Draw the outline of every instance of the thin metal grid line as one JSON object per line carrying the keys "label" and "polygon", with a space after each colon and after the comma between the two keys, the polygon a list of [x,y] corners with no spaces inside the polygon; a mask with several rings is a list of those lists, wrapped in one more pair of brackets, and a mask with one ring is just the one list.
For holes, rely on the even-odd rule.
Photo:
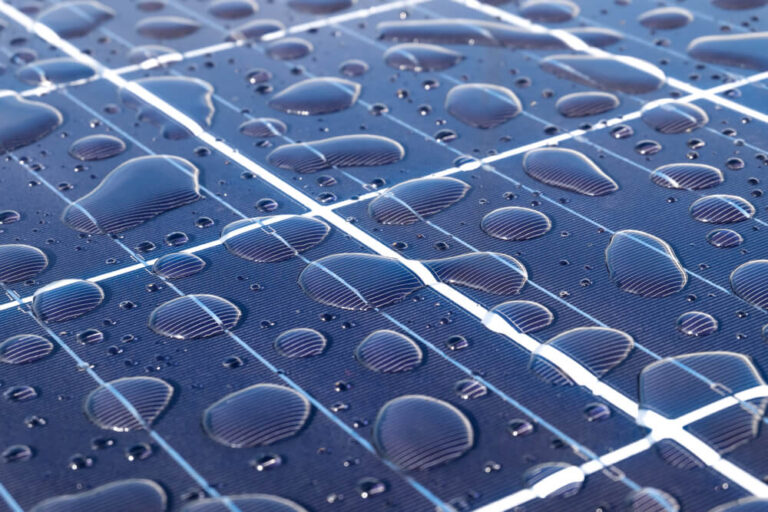
{"label": "thin metal grid line", "polygon": [[[202,141],[207,142],[270,182],[279,179],[246,157],[244,157],[227,145],[217,140],[187,116],[162,100],[139,87],[134,86],[132,91],[156,107],[160,107],[167,115],[186,126]],[[765,492],[762,482],[757,481],[750,475],[717,455],[707,445],[692,437],[687,432],[667,431],[665,435],[670,435],[697,454],[709,465],[720,471],[730,474],[731,479],[758,492]],[[365,233],[352,226],[345,225],[344,221],[327,209],[316,207],[317,213],[346,232],[354,232],[360,241],[382,254],[391,254],[391,250]],[[91,58],[84,55],[68,43],[60,38],[47,27],[33,24],[31,28],[46,40],[82,60],[95,63]],[[476,315],[485,309],[467,297],[428,279],[429,285],[438,290],[449,299]],[[575,363],[557,351],[549,350],[547,358],[562,367]],[[583,373],[577,380],[594,390],[600,389],[603,394],[607,392],[603,383],[598,382]],[[132,86],[108,69],[104,75],[117,85]],[[398,258],[407,266],[425,277],[425,269],[421,268],[411,260]],[[292,195],[311,202],[302,192],[288,186],[285,191]],[[515,332],[507,335],[521,342],[519,333]],[[573,374],[583,372],[583,368],[573,367]],[[608,392],[615,400],[617,396],[615,390]],[[25,16],[21,14],[21,22],[24,26]],[[620,403],[627,405],[626,396]],[[700,452],[707,452],[704,458]],[[556,360],[561,359],[560,365]]]}

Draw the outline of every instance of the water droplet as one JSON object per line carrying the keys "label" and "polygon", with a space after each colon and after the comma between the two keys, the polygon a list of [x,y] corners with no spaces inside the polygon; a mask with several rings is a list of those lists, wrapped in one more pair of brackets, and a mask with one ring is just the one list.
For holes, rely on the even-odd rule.
{"label": "water droplet", "polygon": [[310,403],[304,396],[287,387],[270,384],[257,384],[226,396],[206,409],[203,415],[203,426],[208,435],[217,442],[233,448],[245,448],[268,445],[295,435],[304,427],[310,412]]}
{"label": "water droplet", "polygon": [[467,417],[457,408],[446,402],[422,395],[405,395],[389,401],[381,408],[376,419],[373,435],[376,446],[380,454],[404,470],[424,470],[458,458],[471,448],[474,442],[474,431]]}
{"label": "water droplet", "polygon": [[301,58],[311,53],[314,49],[313,44],[304,39],[296,37],[289,37],[270,42],[267,46],[266,50],[268,55],[275,60],[293,60]]}
{"label": "water droplet", "polygon": [[34,387],[26,385],[21,385],[19,386],[14,386],[10,387],[4,391],[3,395],[6,400],[13,402],[23,402],[35,399],[38,397],[38,392]]}
{"label": "water droplet", "polygon": [[67,207],[62,216],[62,220],[72,228],[85,233],[116,233],[133,228],[164,212],[200,199],[198,187],[198,169],[185,159],[168,155],[152,155],[131,159],[121,164],[108,174],[96,188]]}
{"label": "water droplet", "polygon": [[[549,498],[554,497],[567,498],[577,494],[580,490],[586,477],[580,468],[571,465],[563,462],[545,463],[537,465],[529,469],[524,473],[523,478],[527,487],[533,489],[536,494],[543,498]],[[566,475],[570,478],[559,478],[555,481],[543,483],[554,474],[564,472],[562,476]],[[542,490],[537,490],[536,485],[542,483]],[[558,488],[553,486],[557,482]]]}
{"label": "water droplet", "polygon": [[699,37],[691,41],[687,49],[688,54],[695,59],[710,63],[752,69],[762,70],[768,68],[768,54],[764,51],[765,45],[768,40],[768,32],[758,32],[756,33],[720,35],[714,35]]}
{"label": "water droplet", "polygon": [[611,410],[606,404],[600,403],[594,403],[586,406],[584,410],[584,414],[587,421],[592,422],[599,422],[607,420],[611,417]]}
{"label": "water droplet", "polygon": [[41,250],[29,245],[17,244],[9,244],[5,245],[0,245],[0,283],[6,284],[29,280],[35,277],[47,268],[49,263],[47,256]]}
{"label": "water droplet", "polygon": [[421,280],[408,268],[396,260],[376,255],[357,253],[341,253],[324,257],[309,264],[299,276],[299,284],[308,296],[319,303],[349,310],[367,310],[384,307],[400,301],[413,292],[423,287]]}
{"label": "water droplet", "polygon": [[567,94],[560,97],[556,103],[556,107],[559,113],[568,118],[589,116],[607,112],[619,106],[620,102],[619,98],[613,94],[604,92],[590,91]]}
{"label": "water droplet", "polygon": [[357,485],[358,492],[361,498],[366,499],[382,494],[387,490],[386,484],[382,481],[378,479],[369,477],[360,480]]}
{"label": "water droplet", "polygon": [[151,314],[149,318],[149,327],[158,334],[172,338],[185,340],[215,336],[235,327],[241,316],[241,312],[239,308],[225,299],[214,295],[202,294],[193,294],[170,300],[158,306]]}
{"label": "water droplet", "polygon": [[125,451],[125,457],[129,462],[133,462],[145,460],[149,458],[153,454],[153,450],[151,445],[147,443],[139,443],[129,447]]}
{"label": "water droplet", "polygon": [[611,278],[621,290],[649,298],[665,297],[683,289],[687,282],[687,275],[671,247],[662,239],[641,231],[633,230],[620,230],[613,235],[605,252],[605,260]]}
{"label": "water droplet", "polygon": [[653,140],[641,140],[636,144],[634,148],[637,153],[644,156],[651,156],[656,154],[662,149],[662,145],[658,142]]}
{"label": "water droplet", "polygon": [[[101,385],[89,394],[85,402],[85,413],[94,424],[103,429],[124,432],[142,429],[146,425],[152,425],[168,406],[174,391],[172,386],[163,380],[152,377],[125,377],[110,382],[106,385]],[[124,405],[124,400],[131,404],[142,420],[137,419]]]}
{"label": "water droplet", "polygon": [[37,60],[19,68],[16,73],[16,77],[23,82],[33,85],[50,84],[56,84],[73,82],[90,78],[96,74],[96,70],[91,66],[71,58],[65,57],[40,60]]}
{"label": "water droplet", "polygon": [[258,11],[258,5],[252,0],[214,0],[208,8],[209,13],[218,18],[230,20],[242,18],[250,16]]}
{"label": "water droplet", "polygon": [[13,210],[2,210],[0,213],[0,225],[5,225],[12,224],[19,221],[21,219],[21,215],[17,211]]}
{"label": "water droplet", "polygon": [[333,167],[366,167],[386,165],[402,160],[406,154],[402,145],[396,141],[386,137],[374,135],[345,135],[325,139],[285,145],[278,147],[267,156],[270,164],[280,168],[302,173],[310,173]]}
{"label": "water droplet", "polygon": [[439,213],[460,200],[465,196],[470,187],[463,181],[449,177],[437,177],[435,178],[421,178],[407,181],[393,187],[375,199],[369,204],[368,211],[372,218],[381,224],[394,225],[408,225],[416,222],[423,218]]}
{"label": "water droplet", "polygon": [[204,260],[194,254],[188,253],[180,252],[165,255],[157,259],[152,267],[152,271],[159,276],[168,279],[178,279],[191,276],[200,272],[205,268],[206,264]]}
{"label": "water droplet", "polygon": [[736,223],[751,219],[755,214],[755,209],[753,205],[741,197],[730,195],[709,195],[696,200],[690,207],[690,214],[695,220],[708,223],[721,224]]}
{"label": "water droplet", "polygon": [[18,445],[12,445],[2,451],[2,458],[5,463],[10,463],[25,462],[29,460],[33,457],[34,453],[30,446],[17,444]]}
{"label": "water droplet", "polygon": [[519,293],[527,281],[528,275],[525,266],[516,259],[506,254],[489,252],[474,252],[448,258],[429,260],[423,262],[435,275],[442,282],[453,285],[466,287],[498,295],[511,295]]}
{"label": "water droplet", "polygon": [[522,241],[537,238],[547,233],[552,227],[550,219],[544,214],[532,209],[519,207],[507,207],[494,210],[483,217],[481,224],[483,231],[495,238],[512,241]]}
{"label": "water droplet", "polygon": [[26,100],[16,93],[12,93],[4,96],[0,96],[0,111],[4,112],[0,120],[0,153],[9,152],[21,147],[34,143],[49,134],[63,122],[63,117],[57,109],[45,103],[41,102]]}
{"label": "water droplet", "polygon": [[693,19],[692,13],[687,9],[680,7],[660,7],[643,12],[638,17],[638,22],[645,27],[654,30],[666,30],[679,28],[688,25]]}
{"label": "water droplet", "polygon": [[69,154],[76,159],[83,161],[90,161],[106,159],[120,154],[126,150],[126,143],[119,138],[111,135],[100,134],[83,137],[74,142],[69,149]]}
{"label": "water droplet", "polygon": [[641,115],[641,119],[649,126],[662,133],[671,134],[687,133],[707,124],[709,120],[707,113],[703,109],[696,105],[691,103],[675,102],[669,102],[643,109]]}
{"label": "water droplet", "polygon": [[138,111],[137,118],[141,121],[145,121],[160,127],[163,137],[174,140],[187,138],[191,135],[187,128],[168,117],[165,113],[146,103],[129,89],[130,84],[134,84],[147,90],[200,124],[204,126],[210,126],[213,118],[215,109],[212,99],[214,89],[211,84],[199,78],[171,76],[159,76],[139,79],[132,81],[127,85],[120,88],[118,95],[121,102],[129,108]]}
{"label": "water droplet", "polygon": [[[768,499],[757,497],[748,497],[726,503],[710,510],[710,512],[759,512],[768,505]],[[766,5],[762,0],[744,1],[735,0],[728,3],[735,5],[740,5],[749,4],[749,7]],[[714,2],[717,4],[725,4],[725,1],[721,0]]]}
{"label": "water droplet", "polygon": [[673,163],[656,168],[650,176],[652,182],[663,187],[673,189],[681,189],[696,190],[710,188],[718,185],[723,182],[723,175],[720,170],[712,166],[703,164],[681,163]]}
{"label": "water droplet", "polygon": [[449,113],[464,123],[473,127],[484,129],[489,129],[504,123],[518,115],[522,110],[522,106],[517,96],[510,90],[504,87],[492,84],[480,83],[458,85],[451,89],[446,97],[445,106]]}
{"label": "water droplet", "polygon": [[274,118],[269,118],[264,117],[258,118],[250,119],[242,123],[239,127],[240,133],[252,137],[265,138],[283,135],[287,132],[287,127],[284,122]]}
{"label": "water droplet", "polygon": [[569,0],[525,0],[520,6],[520,14],[534,22],[541,23],[559,23],[568,21],[579,15],[580,7]]}
{"label": "water droplet", "polygon": [[360,84],[345,79],[329,77],[312,78],[293,84],[277,94],[269,101],[269,106],[279,111],[290,114],[307,116],[331,113],[350,108],[357,100],[361,91]]}
{"label": "water droplet", "polygon": [[140,46],[135,46],[128,51],[127,58],[131,64],[138,64],[151,59],[155,59],[161,57],[161,56],[175,53],[175,49],[161,45],[142,45]]}
{"label": "water droplet", "polygon": [[164,238],[165,244],[169,246],[174,247],[180,246],[185,244],[189,241],[189,237],[184,232],[177,231],[166,234]]}
{"label": "water droplet", "polygon": [[274,340],[274,348],[280,355],[290,358],[303,358],[317,356],[323,353],[326,348],[327,340],[323,334],[313,329],[305,328],[293,328],[282,333]]}
{"label": "water droplet", "polygon": [[[315,218],[295,215],[286,215],[271,217],[259,217],[251,219],[244,219],[230,223],[223,229],[221,237],[225,247],[234,255],[254,262],[276,262],[289,259],[318,245],[324,240],[330,231],[330,227],[324,222]],[[277,220],[266,226],[262,224],[266,219]]]}
{"label": "water droplet", "polygon": [[513,419],[508,422],[507,427],[508,431],[512,437],[518,438],[519,437],[524,437],[533,434],[535,430],[534,424],[527,420],[523,419]]}
{"label": "water droplet", "polygon": [[47,339],[37,335],[31,334],[20,334],[7,338],[0,346],[0,361],[5,363],[14,364],[24,364],[34,362],[47,356],[52,352],[54,347],[52,342]]}
{"label": "water droplet", "polygon": [[[522,333],[531,333],[539,331],[547,327],[552,324],[554,320],[554,316],[550,310],[544,306],[535,302],[523,300],[516,300],[502,303],[496,306],[490,310],[489,314],[496,314],[501,316],[506,320],[517,330]],[[484,321],[489,322],[489,318]]]}
{"label": "water droplet", "polygon": [[526,173],[538,181],[567,190],[590,196],[597,196],[606,195],[619,189],[617,183],[600,169],[595,163],[583,154],[573,150],[562,148],[541,148],[532,150],[525,154],[523,161],[523,167]]}
{"label": "water droplet", "polygon": [[666,78],[663,71],[647,62],[633,57],[625,56],[603,56],[560,54],[547,56],[540,61],[540,66],[543,70],[551,73],[558,77],[570,80],[585,86],[600,89],[623,92],[629,94],[640,94],[652,92],[660,88],[664,85]]}
{"label": "water droplet", "polygon": [[78,332],[76,336],[76,340],[80,343],[86,345],[98,343],[104,340],[104,334],[100,331],[94,328],[90,328],[82,331]]}
{"label": "water droplet", "polygon": [[272,470],[277,468],[281,466],[283,461],[281,456],[276,454],[266,454],[258,457],[250,461],[250,465],[255,469],[260,472]]}
{"label": "water droplet", "polygon": [[678,317],[676,324],[676,328],[681,332],[689,336],[697,337],[701,337],[709,335],[717,331],[718,327],[718,322],[713,316],[707,313],[699,311],[690,311],[682,314]]}
{"label": "water droplet", "polygon": [[281,21],[273,19],[256,19],[245,23],[232,29],[226,38],[227,41],[257,41],[267,34],[285,30],[285,26]]}
{"label": "water droplet", "polygon": [[94,309],[101,304],[105,296],[103,290],[96,284],[85,280],[67,279],[54,282],[39,289],[33,294],[32,309],[36,316],[47,323],[61,322],[79,317]]}
{"label": "water droplet", "polygon": [[353,77],[360,76],[366,73],[369,69],[369,65],[364,61],[357,59],[350,59],[345,61],[341,64],[339,68],[339,72],[344,75],[349,77]]}
{"label": "water droplet", "polygon": [[471,378],[467,378],[458,381],[454,386],[454,390],[459,397],[464,400],[476,399],[487,395],[488,391],[487,387],[483,383]]}
{"label": "water droplet", "polygon": [[743,241],[743,237],[738,232],[728,229],[716,229],[709,232],[706,237],[708,242],[712,245],[719,248],[731,248],[739,246]]}
{"label": "water droplet", "polygon": [[166,494],[162,487],[151,480],[139,479],[127,479],[112,482],[78,494],[63,495],[48,499],[35,506],[32,510],[36,512],[81,512],[85,510],[115,510],[118,504],[120,508],[145,512],[165,512],[167,508],[167,499]]}
{"label": "water droplet", "polygon": [[395,373],[411,371],[422,363],[423,355],[421,348],[411,339],[403,334],[389,330],[377,330],[367,336],[355,349],[355,356],[362,365],[373,371],[383,373]]}
{"label": "water droplet", "polygon": [[[606,373],[619,364],[628,356],[634,346],[634,341],[628,334],[615,329],[600,327],[582,327],[565,331],[546,342],[543,346],[551,346],[575,360],[598,378],[602,378]],[[531,369],[543,380],[554,385],[573,385],[573,382],[566,372],[547,360],[539,356],[537,350],[531,355]]]}
{"label": "water droplet", "polygon": [[655,488],[647,487],[634,491],[629,495],[628,501],[631,507],[631,512],[679,512],[681,509],[679,504],[675,498],[663,491]]}
{"label": "water droplet", "polygon": [[296,11],[313,14],[327,14],[346,9],[352,6],[358,0],[288,0],[288,6]]}
{"label": "water droplet", "polygon": [[51,29],[65,39],[80,37],[86,35],[103,23],[115,17],[115,11],[99,2],[92,0],[75,0],[55,4],[47,8],[37,16],[37,21]]}
{"label": "water droplet", "polygon": [[141,35],[148,38],[160,40],[175,39],[184,37],[194,33],[201,27],[200,23],[189,18],[178,16],[151,16],[140,19],[136,24],[136,31]]}
{"label": "water droplet", "polygon": [[628,125],[624,125],[620,124],[612,128],[610,132],[611,136],[615,139],[624,139],[630,137],[634,134],[634,129]]}
{"label": "water droplet", "polygon": [[389,66],[401,70],[408,70],[417,72],[430,71],[437,71],[447,69],[456,65],[463,59],[463,55],[455,51],[437,45],[418,43],[404,43],[389,48],[385,51],[384,56],[385,63]]}

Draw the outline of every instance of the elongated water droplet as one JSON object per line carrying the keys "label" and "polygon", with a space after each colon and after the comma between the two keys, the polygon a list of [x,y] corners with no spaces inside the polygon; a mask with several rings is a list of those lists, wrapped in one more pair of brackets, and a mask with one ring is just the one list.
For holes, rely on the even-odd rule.
{"label": "elongated water droplet", "polygon": [[693,203],[690,208],[690,213],[693,218],[701,222],[720,224],[724,224],[740,222],[751,219],[756,213],[754,206],[746,200],[740,197],[731,195],[711,195],[700,198]]}
{"label": "elongated water droplet", "polygon": [[601,56],[561,54],[544,57],[540,62],[540,68],[557,76],[589,87],[632,94],[640,94],[652,92],[662,87],[666,79],[663,71],[647,62],[633,57],[625,56],[618,57],[612,56]]}
{"label": "elongated water droplet", "polygon": [[441,177],[431,178],[427,177],[407,181],[393,187],[370,203],[368,209],[369,214],[379,223],[393,225],[408,225],[440,212],[462,199],[471,186],[460,180],[449,177]]}
{"label": "elongated water droplet", "polygon": [[693,19],[693,14],[688,10],[681,7],[673,6],[671,7],[661,7],[649,10],[644,12],[638,16],[638,22],[642,25],[652,30],[666,30],[679,28],[688,25]]}
{"label": "elongated water droplet", "polygon": [[72,82],[89,78],[96,74],[96,70],[91,66],[71,58],[64,57],[49,59],[37,60],[26,65],[20,68],[16,73],[17,78],[26,83],[34,85],[46,84],[55,84]]}
{"label": "elongated water droplet", "polygon": [[715,35],[699,37],[691,41],[687,49],[688,54],[695,59],[715,64],[760,70],[768,69],[768,54],[764,50],[768,40],[768,32],[756,32],[758,33]]}
{"label": "elongated water droplet", "polygon": [[[573,496],[579,492],[582,486],[586,476],[579,468],[563,462],[558,462],[554,463],[543,463],[526,470],[523,476],[526,487],[531,488],[540,498],[548,498],[552,497],[567,498]],[[548,479],[558,474],[554,481]]]}
{"label": "elongated water droplet", "polygon": [[489,252],[475,252],[442,259],[427,260],[423,262],[435,275],[441,281],[453,285],[466,287],[498,295],[511,295],[519,293],[527,281],[528,275],[525,266],[516,259],[506,254]]}
{"label": "elongated water droplet", "polygon": [[641,489],[634,491],[629,495],[628,500],[632,512],[680,512],[680,505],[674,497],[659,489],[646,487]]}
{"label": "elongated water droplet", "polygon": [[65,39],[80,37],[86,35],[103,23],[111,19],[116,15],[114,10],[95,0],[74,0],[55,4],[41,12],[37,17],[38,22],[48,27]]}
{"label": "elongated water droplet", "polygon": [[207,7],[210,14],[217,18],[229,20],[242,18],[250,16],[258,12],[258,4],[252,0],[215,0]]}
{"label": "elongated water droplet", "polygon": [[376,419],[373,434],[375,444],[380,454],[404,470],[423,470],[446,463],[461,456],[474,445],[474,431],[467,417],[457,408],[446,402],[425,395],[405,395],[387,402],[380,410]]}
{"label": "elongated water droplet", "polygon": [[587,91],[568,94],[560,97],[556,103],[557,110],[565,117],[582,117],[594,115],[607,112],[619,106],[620,102],[619,98],[612,93],[593,91]]}
{"label": "elongated water droplet", "polygon": [[408,70],[417,72],[430,71],[437,71],[447,69],[456,65],[463,60],[463,55],[453,50],[436,45],[420,43],[403,43],[391,47],[385,51],[384,56],[385,63],[389,66],[401,70]]}
{"label": "elongated water droplet", "polygon": [[328,77],[306,79],[292,85],[275,95],[269,102],[269,106],[279,111],[290,114],[303,116],[325,114],[347,109],[356,103],[361,91],[361,84],[340,78]]}
{"label": "elongated water droplet", "polygon": [[[232,253],[239,257],[256,262],[273,262],[282,261],[293,257],[314,247],[323,241],[330,231],[330,227],[323,221],[311,217],[286,215],[273,217],[261,217],[236,221],[227,225],[222,232],[221,238],[226,248]],[[262,224],[268,219],[277,221],[266,225]]]}
{"label": "elongated water droplet", "polygon": [[122,509],[129,511],[154,512],[165,512],[167,508],[167,495],[161,486],[150,480],[142,479],[127,479],[112,482],[78,494],[63,495],[45,500],[32,508],[32,512],[82,512],[88,510],[116,510],[118,506]]}
{"label": "elongated water droplet", "polygon": [[579,6],[569,0],[525,0],[520,6],[520,14],[524,17],[538,23],[559,23],[571,20],[579,14],[580,10]]}
{"label": "elongated water droplet", "polygon": [[605,260],[611,278],[621,290],[649,298],[665,297],[683,289],[687,282],[687,275],[670,245],[659,238],[644,232],[635,230],[622,230],[615,233],[605,251]]}
{"label": "elongated water droplet", "polygon": [[554,320],[554,315],[549,309],[539,303],[523,300],[516,300],[502,303],[492,308],[489,313],[497,314],[501,316],[506,320],[517,330],[522,333],[533,333],[541,330],[552,324]]}
{"label": "elongated water droplet", "polygon": [[481,227],[486,233],[495,238],[512,241],[522,241],[537,238],[549,232],[552,226],[550,219],[544,214],[532,209],[520,207],[507,207],[494,210],[483,217]]}
{"label": "elongated water droplet", "polygon": [[712,166],[703,164],[683,163],[673,163],[656,168],[650,176],[652,182],[663,187],[673,189],[683,189],[696,190],[710,188],[718,185],[724,181],[722,171]]}
{"label": "elongated water droplet", "polygon": [[251,40],[256,41],[261,40],[264,35],[285,30],[285,26],[281,21],[273,19],[255,19],[234,28],[230,31],[226,39],[228,41],[247,41]]}
{"label": "elongated water droplet", "polygon": [[523,161],[523,168],[528,175],[546,184],[590,196],[597,196],[606,195],[619,189],[617,183],[600,169],[596,164],[582,153],[570,149],[560,148],[542,148],[532,150],[525,154]]}
{"label": "elongated water droplet", "polygon": [[61,124],[63,120],[61,113],[53,107],[41,102],[26,100],[16,93],[5,95],[0,95],[0,110],[3,114],[0,118],[0,153],[9,152],[21,147],[34,143],[49,134]]}
{"label": "elongated water droplet", "polygon": [[642,110],[641,118],[647,125],[662,133],[669,134],[687,133],[707,124],[709,120],[707,113],[700,107],[691,103],[675,102],[664,103],[648,108]]}
{"label": "elongated water droplet", "polygon": [[37,335],[31,334],[20,334],[8,338],[0,344],[0,361],[11,364],[25,364],[33,362],[48,356],[53,350],[53,343],[47,339]]}
{"label": "elongated water droplet", "polygon": [[203,415],[203,426],[207,434],[217,442],[233,448],[245,448],[268,445],[295,435],[304,427],[310,412],[310,403],[306,398],[291,388],[270,384],[257,384],[226,396],[206,409]]}
{"label": "elongated water droplet", "polygon": [[136,31],[141,35],[148,38],[160,40],[175,39],[184,37],[194,33],[201,27],[200,23],[192,19],[180,16],[152,16],[140,19],[136,25]]}
{"label": "elongated water droplet", "polygon": [[402,145],[396,141],[387,137],[371,135],[345,135],[324,139],[280,146],[268,155],[269,162],[274,166],[302,173],[310,173],[333,167],[366,167],[386,165],[402,160],[406,154]]}
{"label": "elongated water droplet", "polygon": [[307,510],[294,502],[278,496],[263,494],[244,494],[240,495],[215,498],[207,498],[196,500],[186,505],[182,508],[182,512],[231,512],[233,507],[242,512],[308,512]]}
{"label": "elongated water droplet", "polygon": [[[174,391],[172,386],[162,379],[151,377],[125,377],[110,382],[97,388],[88,395],[85,402],[85,412],[89,419],[95,424],[103,429],[125,432],[136,430],[152,425],[168,406]],[[129,402],[134,411],[129,410],[124,402]],[[141,421],[133,414],[138,413]]]}
{"label": "elongated water droplet", "polygon": [[327,14],[346,9],[354,5],[358,0],[288,0],[289,7],[297,11],[313,14]]}
{"label": "elongated water droplet", "polygon": [[83,137],[75,141],[69,148],[69,154],[76,159],[83,161],[91,161],[104,159],[119,155],[126,150],[126,143],[121,139],[112,135],[102,134],[97,134]]}
{"label": "elongated water droplet", "polygon": [[304,39],[296,37],[290,37],[270,42],[267,46],[266,50],[268,55],[272,58],[278,60],[295,60],[306,56],[314,51],[314,45],[308,41]]}
{"label": "elongated water droplet", "polygon": [[48,267],[49,262],[47,256],[39,249],[32,246],[20,244],[9,244],[5,245],[0,245],[0,283],[6,284],[24,281],[34,278]]}

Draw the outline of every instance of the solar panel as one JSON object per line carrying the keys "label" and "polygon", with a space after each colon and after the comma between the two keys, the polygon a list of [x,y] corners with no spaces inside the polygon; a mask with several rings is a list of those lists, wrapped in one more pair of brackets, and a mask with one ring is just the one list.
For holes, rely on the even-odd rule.
{"label": "solar panel", "polygon": [[768,107],[764,0],[718,0],[669,6],[646,0],[606,2],[437,0],[253,0],[0,1],[0,48],[6,57],[0,80],[2,174],[0,264],[4,409],[0,506],[9,511],[123,510],[127,511],[518,510],[763,510],[766,506],[764,328],[768,308],[762,179]]}

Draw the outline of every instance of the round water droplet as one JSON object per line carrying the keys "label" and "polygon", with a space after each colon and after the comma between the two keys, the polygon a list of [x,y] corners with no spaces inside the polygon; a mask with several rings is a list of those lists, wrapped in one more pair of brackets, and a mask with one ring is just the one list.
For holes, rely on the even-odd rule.
{"label": "round water droplet", "polygon": [[644,156],[651,156],[656,154],[662,150],[662,146],[659,142],[652,140],[641,140],[636,144],[634,148],[637,153]]}
{"label": "round water droplet", "polygon": [[321,354],[325,349],[327,344],[327,340],[325,336],[316,330],[307,328],[294,328],[280,334],[274,341],[274,348],[280,355],[291,358],[303,358],[317,356]]}
{"label": "round water droplet", "polygon": [[357,59],[350,59],[345,61],[341,64],[339,68],[339,72],[343,75],[350,77],[360,76],[366,73],[369,69],[369,65],[364,61]]}
{"label": "round water droplet", "polygon": [[671,134],[687,133],[707,124],[709,120],[707,113],[700,107],[692,103],[674,102],[669,102],[643,109],[641,115],[641,119],[649,126],[662,133]]}
{"label": "round water droplet", "polygon": [[181,252],[168,254],[161,257],[156,260],[152,267],[152,271],[159,276],[168,279],[178,279],[191,276],[200,272],[205,268],[206,264],[204,260],[194,254]]}
{"label": "round water droplet", "polygon": [[[164,380],[152,377],[125,377],[110,382],[106,385],[101,385],[89,394],[85,402],[85,413],[94,424],[103,429],[124,432],[141,429],[148,425],[152,425],[167,407],[173,394],[173,387]],[[130,403],[140,419],[125,407],[123,399]]]}
{"label": "round water droplet", "polygon": [[695,220],[708,223],[721,224],[736,223],[751,219],[755,215],[756,211],[754,206],[746,200],[737,196],[720,194],[702,197],[694,202],[690,208],[690,214]]}
{"label": "round water droplet", "polygon": [[743,237],[738,232],[728,229],[716,229],[709,232],[706,236],[707,241],[712,245],[719,248],[731,248],[739,246],[743,241]]}
{"label": "round water droplet", "polygon": [[611,417],[611,410],[606,404],[600,403],[594,403],[586,406],[584,410],[584,414],[588,422],[599,422],[607,420]]}
{"label": "round water droplet", "polygon": [[29,245],[15,244],[8,244],[6,245],[0,245],[0,283],[6,284],[19,282],[31,279],[35,277],[48,267],[48,257],[41,250]]}
{"label": "round water droplet", "polygon": [[768,309],[768,260],[752,260],[739,266],[731,273],[730,277],[731,287],[736,294],[747,302],[763,309]]}
{"label": "round water droplet", "polygon": [[533,434],[535,431],[535,427],[533,423],[527,420],[523,419],[513,419],[508,422],[507,427],[508,431],[512,437],[524,437]]}
{"label": "round water droplet", "polygon": [[83,161],[89,161],[100,160],[113,157],[121,153],[126,150],[126,144],[119,138],[111,135],[101,134],[96,134],[80,138],[71,145],[69,149],[69,154],[76,159]]}
{"label": "round water droplet", "polygon": [[464,123],[477,128],[488,129],[498,126],[517,116],[522,110],[522,105],[515,93],[505,87],[486,83],[474,83],[457,85],[449,91],[446,97],[445,106],[449,113]]}
{"label": "round water droplet", "polygon": [[522,241],[537,238],[549,232],[552,226],[550,219],[544,214],[532,209],[519,207],[507,207],[494,210],[483,217],[481,227],[486,233],[495,238],[512,241]]}
{"label": "round water droplet", "polygon": [[474,445],[474,432],[470,422],[463,413],[449,403],[422,395],[405,395],[387,402],[381,409],[376,419],[373,434],[377,449],[380,454],[404,470],[424,470],[453,460],[461,456]]}
{"label": "round water droplet", "polygon": [[149,327],[158,334],[172,338],[185,340],[215,336],[235,327],[242,314],[239,308],[232,303],[218,296],[205,294],[194,294],[176,298],[162,304],[153,310],[149,318]]}
{"label": "round water droplet", "polygon": [[410,338],[400,333],[389,330],[378,330],[368,335],[357,347],[355,351],[355,358],[368,369],[382,373],[394,373],[411,371],[422,363],[423,355],[421,348]]}
{"label": "round water droplet", "polygon": [[242,134],[253,137],[264,138],[279,136],[285,134],[287,130],[287,126],[280,120],[273,118],[254,118],[244,122],[239,126],[239,130]]}
{"label": "round water droplet", "polygon": [[308,41],[304,39],[296,37],[290,37],[274,41],[268,44],[266,50],[268,55],[275,60],[294,60],[304,57],[309,54],[314,50],[314,46]]}
{"label": "round water droplet", "polygon": [[90,328],[77,333],[76,339],[79,343],[87,345],[88,344],[93,344],[101,342],[104,338],[104,334],[100,331],[96,329]]}
{"label": "round water droplet", "polygon": [[246,448],[267,445],[295,435],[304,427],[310,412],[310,404],[306,398],[292,389],[271,384],[257,384],[226,396],[206,409],[203,415],[203,427],[211,438],[220,443],[233,448]]}
{"label": "round water droplet", "polygon": [[360,84],[344,79],[328,77],[321,77],[307,79],[290,86],[274,96],[269,102],[270,107],[285,113],[303,116],[325,114],[347,109],[356,102],[361,91]]}
{"label": "round water droplet", "polygon": [[520,14],[524,17],[538,23],[558,23],[568,21],[579,15],[580,7],[570,0],[525,0],[520,6]]}
{"label": "round water droplet", "polygon": [[242,18],[250,16],[258,11],[258,5],[252,0],[214,0],[209,6],[208,11],[215,17],[229,20]]}
{"label": "round water droplet", "polygon": [[557,481],[557,488],[553,485],[546,485],[544,489],[541,489],[542,496],[547,498],[556,497],[566,498],[577,494],[580,490],[586,477],[585,475],[579,468],[563,462],[557,463],[545,463],[537,465],[529,469],[524,473],[523,478],[527,487],[535,489],[536,485],[556,473],[563,472],[567,472],[568,478],[562,478]]}
{"label": "round water droplet", "polygon": [[79,317],[98,307],[104,299],[104,291],[96,284],[89,281],[73,279],[68,279],[54,282],[37,290],[33,296],[32,309],[36,316],[47,323],[56,322],[61,322]]}
{"label": "round water droplet", "polygon": [[707,313],[699,311],[689,311],[679,316],[676,323],[677,330],[689,336],[698,337],[707,336],[717,331],[718,327],[718,322],[713,316]]}
{"label": "round water droplet", "polygon": [[[295,215],[287,215],[271,217],[260,217],[236,221],[229,224],[223,229],[221,239],[228,251],[241,258],[256,262],[277,262],[292,258],[320,244],[326,237],[330,231],[330,227],[324,222],[315,218]],[[273,221],[267,227],[263,224],[269,220]]]}
{"label": "round water droplet", "polygon": [[6,339],[0,346],[0,361],[11,364],[24,364],[34,362],[47,356],[52,352],[54,347],[52,342],[47,339],[37,335],[31,334],[19,334]]}
{"label": "round water droplet", "polygon": [[[551,325],[554,320],[554,315],[549,309],[539,303],[523,300],[518,300],[514,301],[508,301],[498,305],[491,309],[489,314],[496,314],[501,316],[506,320],[517,330],[522,333],[532,333],[537,332]],[[491,321],[489,317],[486,321]]]}
{"label": "round water droplet", "polygon": [[722,172],[718,169],[710,165],[686,163],[673,163],[656,168],[650,176],[652,182],[663,187],[673,189],[681,189],[696,190],[710,188],[718,185],[724,181]]}
{"label": "round water droplet", "polygon": [[619,106],[620,102],[619,98],[615,95],[610,93],[593,91],[587,91],[568,94],[561,97],[556,103],[556,107],[559,113],[564,116],[569,118],[590,116],[610,111]]}
{"label": "round water droplet", "polygon": [[471,378],[467,378],[458,381],[454,386],[454,390],[459,397],[464,400],[475,399],[480,398],[487,395],[488,391],[487,387],[483,383]]}
{"label": "round water droplet", "polygon": [[26,385],[22,385],[18,386],[12,386],[5,390],[3,394],[4,398],[12,402],[23,402],[35,399],[38,397],[38,392],[34,387]]}

